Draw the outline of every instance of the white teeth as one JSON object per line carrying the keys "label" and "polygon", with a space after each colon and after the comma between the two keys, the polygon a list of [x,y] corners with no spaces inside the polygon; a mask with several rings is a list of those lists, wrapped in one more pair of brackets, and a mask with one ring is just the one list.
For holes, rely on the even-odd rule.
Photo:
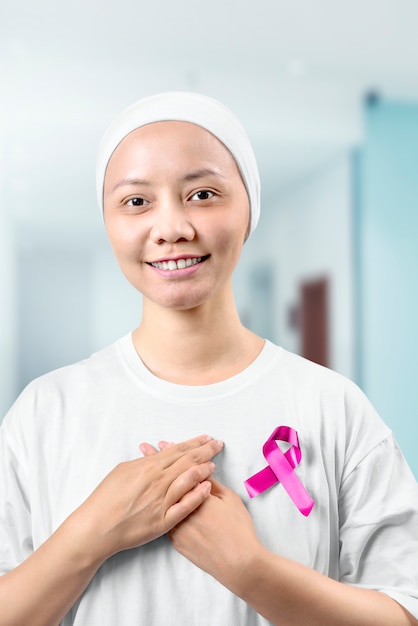
{"label": "white teeth", "polygon": [[151,263],[151,265],[159,269],[165,270],[169,270],[184,269],[191,266],[201,262],[202,257],[197,257],[195,258],[180,259],[176,261],[173,260]]}

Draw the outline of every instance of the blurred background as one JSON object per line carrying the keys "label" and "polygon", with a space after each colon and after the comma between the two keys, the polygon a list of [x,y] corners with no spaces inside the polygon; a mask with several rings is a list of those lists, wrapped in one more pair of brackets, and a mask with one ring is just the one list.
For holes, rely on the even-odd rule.
{"label": "blurred background", "polygon": [[192,90],[220,99],[239,116],[253,142],[262,178],[262,216],[258,229],[246,245],[234,279],[238,308],[244,323],[267,338],[330,367],[355,380],[362,387],[396,435],[417,477],[415,446],[418,436],[418,385],[415,359],[418,349],[418,4],[415,0],[258,0],[176,0],[67,0],[15,0],[0,6],[0,414],[4,414],[27,382],[38,375],[87,356],[131,330],[139,321],[142,301],[118,271],[109,248],[95,199],[95,153],[102,133],[115,114],[136,99],[163,90]]}

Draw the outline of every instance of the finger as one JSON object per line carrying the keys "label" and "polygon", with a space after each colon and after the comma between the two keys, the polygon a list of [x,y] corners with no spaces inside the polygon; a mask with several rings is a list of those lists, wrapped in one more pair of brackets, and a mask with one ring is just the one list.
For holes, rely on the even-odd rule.
{"label": "finger", "polygon": [[152,456],[158,453],[158,451],[150,444],[146,442],[144,442],[139,445],[139,448],[143,455],[146,457]]}
{"label": "finger", "polygon": [[159,441],[158,446],[160,451],[167,449],[167,448],[172,446],[175,445],[174,442]]}
{"label": "finger", "polygon": [[191,490],[186,493],[179,501],[175,503],[167,510],[166,517],[167,530],[170,531],[178,524],[192,513],[209,497],[211,489],[211,483],[208,481],[204,481],[199,483]]}
{"label": "finger", "polygon": [[223,442],[209,438],[205,436],[196,438],[183,442],[169,446],[163,450],[159,456],[164,469],[172,465],[177,464],[176,471],[179,474],[190,466],[207,462],[222,450],[223,446]]}
{"label": "finger", "polygon": [[213,442],[213,439],[208,436],[205,435],[177,444],[173,442],[168,442],[162,439],[158,444],[158,450],[153,446],[147,442],[142,442],[139,446],[140,450],[144,456],[151,456],[157,453],[158,451],[162,451],[174,446],[177,446],[178,449],[176,457],[185,453],[189,450],[193,449],[192,447],[203,445],[208,442]]}
{"label": "finger", "polygon": [[222,500],[226,501],[227,499],[232,501],[233,499],[237,503],[242,503],[240,496],[233,490],[223,484],[211,476],[209,479],[212,485],[211,490],[211,495],[212,495]]}
{"label": "finger", "polygon": [[175,444],[173,442],[159,441],[158,446],[159,450],[157,450],[150,444],[146,442],[142,442],[139,446],[140,451],[141,451],[144,456],[151,456],[166,448],[171,446]]}
{"label": "finger", "polygon": [[217,480],[211,476],[210,481],[212,485],[211,492],[212,495],[219,496],[225,495],[228,489],[227,487]]}
{"label": "finger", "polygon": [[171,506],[182,499],[188,492],[193,490],[197,485],[209,479],[212,475],[216,467],[212,460],[203,464],[193,466],[189,468],[174,480],[168,487],[165,500],[168,507]]}

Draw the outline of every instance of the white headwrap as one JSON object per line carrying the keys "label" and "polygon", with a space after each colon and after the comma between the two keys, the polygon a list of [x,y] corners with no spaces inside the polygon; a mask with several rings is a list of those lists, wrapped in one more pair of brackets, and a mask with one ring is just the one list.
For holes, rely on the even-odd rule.
{"label": "white headwrap", "polygon": [[182,121],[194,123],[209,131],[225,145],[234,157],[239,169],[248,194],[250,206],[250,229],[249,234],[255,230],[260,214],[260,182],[257,164],[253,150],[247,135],[241,124],[232,112],[220,103],[213,99],[199,94],[186,92],[169,92],[159,94],[137,101],[117,116],[105,133],[99,147],[96,172],[97,195],[100,208],[103,213],[103,193],[105,173],[109,161],[118,144],[132,131],[142,126],[159,121]]}

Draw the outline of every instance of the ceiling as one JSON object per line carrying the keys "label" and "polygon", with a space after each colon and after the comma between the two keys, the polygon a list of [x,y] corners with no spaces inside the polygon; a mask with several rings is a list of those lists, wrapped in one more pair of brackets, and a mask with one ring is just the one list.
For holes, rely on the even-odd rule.
{"label": "ceiling", "polygon": [[96,146],[104,129],[116,112],[137,98],[160,90],[185,89],[203,92],[221,100],[237,113],[252,138],[260,166],[265,204],[273,204],[276,193],[335,153],[360,143],[362,136],[362,99],[370,90],[389,98],[418,99],[418,2],[414,0],[257,0],[175,0],[69,0],[65,3],[54,0],[13,0],[0,8],[0,61],[1,97],[0,148],[1,169],[0,180],[1,207],[19,227],[44,231],[62,228],[87,233],[99,219],[94,207],[94,163]]}

